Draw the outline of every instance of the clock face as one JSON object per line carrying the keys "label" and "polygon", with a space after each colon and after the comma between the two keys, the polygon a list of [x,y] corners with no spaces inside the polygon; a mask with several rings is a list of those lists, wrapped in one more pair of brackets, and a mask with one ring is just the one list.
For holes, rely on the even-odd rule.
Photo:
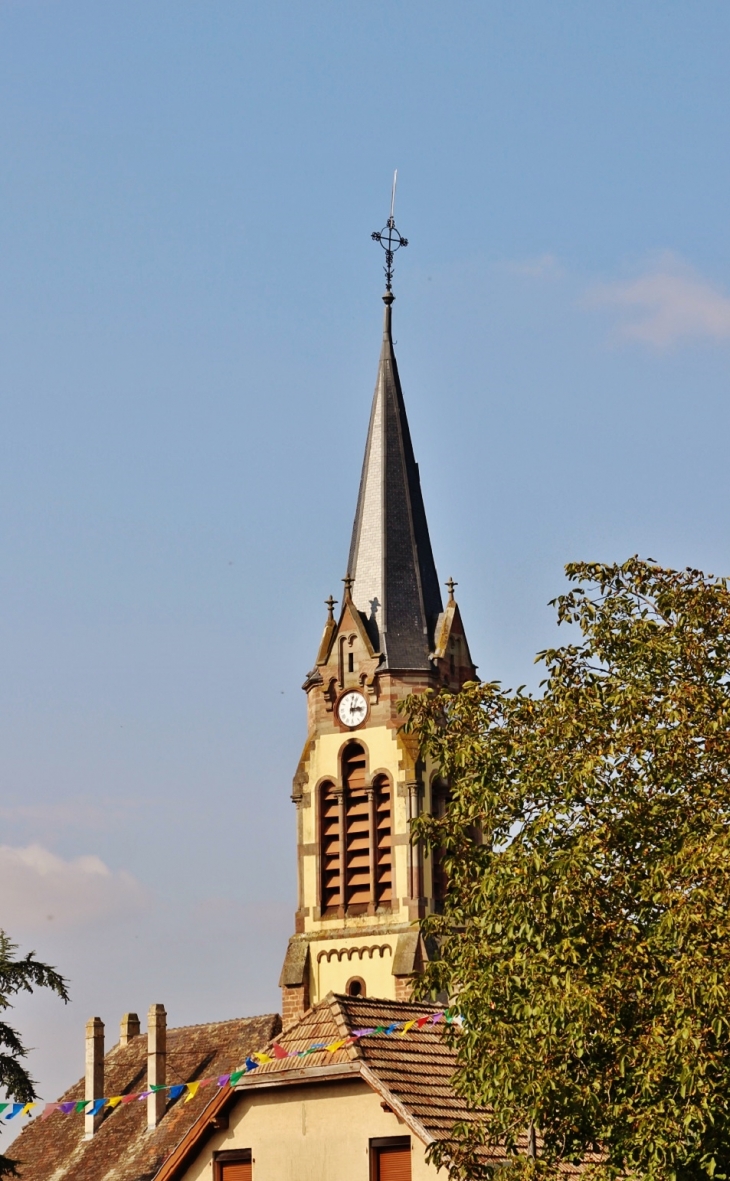
{"label": "clock face", "polygon": [[363,695],[357,691],[349,691],[341,697],[338,707],[338,717],[343,724],[351,728],[360,725],[365,719],[367,715],[367,703]]}

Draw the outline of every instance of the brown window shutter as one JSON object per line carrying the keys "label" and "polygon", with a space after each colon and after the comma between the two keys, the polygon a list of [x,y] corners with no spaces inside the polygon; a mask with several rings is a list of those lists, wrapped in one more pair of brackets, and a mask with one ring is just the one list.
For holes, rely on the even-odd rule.
{"label": "brown window shutter", "polygon": [[411,1181],[411,1148],[380,1148],[378,1152],[378,1158],[377,1181]]}
{"label": "brown window shutter", "polygon": [[220,1168],[220,1177],[221,1181],[252,1181],[252,1162],[242,1162],[240,1163],[223,1163]]}

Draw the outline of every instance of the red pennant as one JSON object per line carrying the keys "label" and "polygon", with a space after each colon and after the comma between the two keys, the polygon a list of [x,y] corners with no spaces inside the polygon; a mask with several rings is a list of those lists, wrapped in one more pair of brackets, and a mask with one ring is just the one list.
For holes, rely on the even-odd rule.
{"label": "red pennant", "polygon": [[282,1048],[278,1043],[274,1043],[272,1050],[273,1057],[277,1059],[283,1059],[289,1056],[287,1051]]}

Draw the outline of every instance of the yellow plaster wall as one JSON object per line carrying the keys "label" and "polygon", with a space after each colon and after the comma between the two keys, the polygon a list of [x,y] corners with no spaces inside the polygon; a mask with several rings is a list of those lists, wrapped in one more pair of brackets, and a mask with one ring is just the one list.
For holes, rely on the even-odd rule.
{"label": "yellow plaster wall", "polygon": [[[387,999],[395,999],[395,979],[391,973],[396,946],[397,936],[372,939],[344,939],[315,941],[311,946],[312,970],[311,992],[319,1000],[329,992],[345,993],[347,981],[352,977],[361,977],[366,983],[367,995]],[[372,956],[367,952],[348,956],[347,951],[353,948],[361,949],[365,947],[375,948]],[[340,959],[336,954],[327,959],[327,953],[335,948],[342,954]]]}
{"label": "yellow plaster wall", "polygon": [[398,1117],[382,1109],[380,1097],[364,1081],[347,1081],[280,1087],[245,1094],[231,1113],[228,1129],[215,1134],[183,1175],[183,1181],[211,1181],[213,1152],[246,1147],[252,1149],[254,1181],[369,1181],[369,1138],[410,1135],[412,1146],[412,1181],[435,1181],[436,1169],[425,1162],[425,1146]]}

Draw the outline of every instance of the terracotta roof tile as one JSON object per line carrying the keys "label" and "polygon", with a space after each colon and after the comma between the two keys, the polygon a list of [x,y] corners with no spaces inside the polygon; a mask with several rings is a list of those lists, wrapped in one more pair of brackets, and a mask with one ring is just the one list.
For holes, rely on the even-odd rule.
{"label": "terracotta roof tile", "polygon": [[[44,1120],[37,1119],[28,1125],[12,1145],[9,1154],[20,1162],[19,1175],[27,1181],[149,1181],[209,1104],[213,1090],[204,1086],[189,1103],[184,1095],[170,1103],[158,1128],[147,1131],[147,1102],[134,1101],[107,1111],[95,1137],[85,1141],[83,1116],[54,1113]],[[247,1055],[261,1048],[279,1031],[281,1024],[278,1014],[169,1029],[167,1033],[167,1081],[171,1085],[225,1074],[241,1065]],[[146,1077],[147,1034],[141,1034],[125,1046],[117,1045],[105,1056],[105,1092],[108,1097],[145,1089]],[[84,1099],[84,1081],[80,1081],[62,1096],[60,1102]]]}
{"label": "terracotta roof tile", "polygon": [[[456,1067],[456,1053],[444,1041],[444,1024],[439,1022],[412,1029],[402,1038],[398,1033],[367,1036],[333,1053],[321,1051],[296,1059],[282,1059],[262,1066],[240,1083],[240,1090],[256,1084],[255,1079],[265,1073],[359,1061],[368,1067],[394,1098],[399,1101],[433,1139],[449,1142],[455,1121],[478,1120],[483,1112],[468,1108],[450,1084]],[[285,1049],[307,1049],[314,1041],[333,1042],[357,1030],[417,1020],[434,1012],[433,1004],[350,997],[331,994],[276,1040]],[[484,1155],[491,1160],[506,1158],[504,1150],[497,1148]],[[579,1173],[581,1169],[565,1164],[559,1170],[567,1175]],[[527,1134],[520,1139],[520,1150],[527,1151]]]}

